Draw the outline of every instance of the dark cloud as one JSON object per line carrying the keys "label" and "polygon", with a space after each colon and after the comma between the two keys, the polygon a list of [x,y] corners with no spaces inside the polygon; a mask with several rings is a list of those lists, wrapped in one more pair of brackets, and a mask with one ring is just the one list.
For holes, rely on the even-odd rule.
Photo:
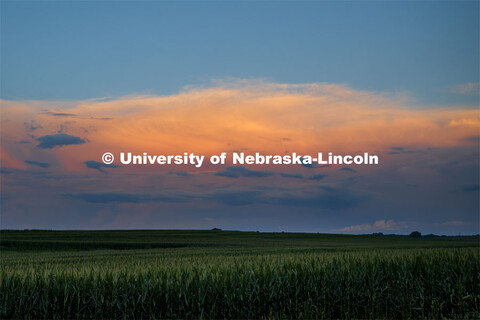
{"label": "dark cloud", "polygon": [[235,206],[243,206],[252,204],[257,203],[261,203],[265,201],[261,197],[262,193],[258,191],[246,190],[218,190],[213,193],[210,198],[219,202],[226,205]]}
{"label": "dark cloud", "polygon": [[274,175],[274,173],[273,172],[264,170],[265,171],[252,170],[247,168],[243,166],[230,166],[223,170],[216,173],[215,172],[215,176],[221,176],[233,178],[246,177],[254,177],[258,178],[262,177],[266,177]]}
{"label": "dark cloud", "polygon": [[35,125],[35,124],[34,120],[31,120],[30,123],[25,122],[24,124],[25,128],[29,131],[32,131],[43,128],[41,125]]}
{"label": "dark cloud", "polygon": [[242,206],[256,204],[262,204],[278,206],[299,207],[316,208],[336,211],[337,210],[345,209],[354,207],[365,201],[365,197],[356,195],[347,190],[340,190],[329,187],[324,189],[320,188],[321,192],[317,192],[306,194],[295,194],[287,192],[277,195],[267,194],[268,190],[262,191],[248,189],[242,190],[218,190],[204,198],[207,200],[211,199],[230,206]]}
{"label": "dark cloud", "polygon": [[84,144],[85,140],[78,137],[62,133],[58,133],[60,134],[50,135],[46,135],[42,137],[35,139],[40,142],[37,146],[37,147],[47,149],[51,149],[57,146],[72,145]]}
{"label": "dark cloud", "polygon": [[37,166],[43,168],[47,168],[51,165],[49,163],[45,163],[31,160],[25,160],[24,162],[27,164]]}
{"label": "dark cloud", "polygon": [[71,113],[60,112],[56,112],[45,110],[43,110],[42,114],[48,114],[57,117],[75,117],[78,115]]}
{"label": "dark cloud", "polygon": [[189,199],[180,196],[162,195],[136,194],[124,193],[120,192],[114,192],[110,193],[86,193],[72,194],[68,193],[63,195],[64,197],[76,199],[91,203],[136,203],[159,202],[183,202]]}
{"label": "dark cloud", "polygon": [[54,116],[76,116],[75,114],[69,113],[55,113],[51,112],[50,114]]}
{"label": "dark cloud", "polygon": [[189,177],[194,176],[194,175],[185,171],[170,171],[169,174],[174,175],[186,177]]}
{"label": "dark cloud", "polygon": [[318,189],[330,192],[334,192],[337,190],[333,187],[329,186],[317,186]]}
{"label": "dark cloud", "polygon": [[291,189],[289,187],[274,185],[255,185],[250,187],[250,189],[256,190],[267,191],[283,191]]}
{"label": "dark cloud", "polygon": [[5,174],[25,175],[29,176],[30,179],[32,175],[35,176],[39,176],[46,177],[45,173],[44,171],[30,170],[26,170],[13,168],[7,167],[0,167],[0,173]]}
{"label": "dark cloud", "polygon": [[472,185],[467,186],[463,189],[465,192],[469,192],[478,191],[480,190],[480,186],[478,184],[474,184]]}
{"label": "dark cloud", "polygon": [[99,118],[95,117],[90,117],[90,119],[99,120],[111,120],[114,118],[108,117],[103,117]]}
{"label": "dark cloud", "polygon": [[0,167],[0,174],[10,174],[14,172],[16,170],[11,168],[5,167]]}
{"label": "dark cloud", "polygon": [[479,176],[478,155],[471,157],[465,157],[461,159],[439,163],[432,165],[431,168],[435,169],[438,173],[446,177],[458,179],[463,179],[463,181],[471,181],[475,183],[477,179],[473,180],[470,178]]}
{"label": "dark cloud", "polygon": [[339,169],[339,171],[345,171],[354,173],[357,171],[349,167],[341,167],[343,168]]}
{"label": "dark cloud", "polygon": [[303,166],[310,169],[315,168],[322,168],[329,167],[332,165],[326,164],[325,165],[311,164],[305,163],[304,158],[302,158],[302,166]]}
{"label": "dark cloud", "polygon": [[102,169],[104,168],[117,168],[118,166],[119,165],[111,164],[105,164],[97,161],[91,160],[84,162],[87,167],[93,169],[95,169],[99,171],[105,173],[106,171]]}
{"label": "dark cloud", "polygon": [[335,195],[320,195],[301,198],[302,197],[289,197],[277,198],[275,204],[288,206],[299,207],[311,207],[334,210],[337,210],[355,207],[357,205],[362,202],[362,199],[350,194],[337,194]]}
{"label": "dark cloud", "polygon": [[386,152],[391,155],[404,154],[413,154],[418,153],[423,151],[421,150],[408,150],[402,147],[391,147],[391,150],[393,151]]}
{"label": "dark cloud", "polygon": [[471,137],[467,137],[463,140],[467,141],[472,142],[479,142],[480,140],[480,136],[469,136]]}
{"label": "dark cloud", "polygon": [[311,180],[315,180],[316,181],[321,180],[328,176],[327,174],[315,174],[311,176],[307,179]]}
{"label": "dark cloud", "polygon": [[330,191],[303,196],[295,195],[284,195],[280,197],[273,197],[268,199],[268,203],[282,206],[299,207],[306,207],[324,209],[333,210],[333,211],[355,207],[366,200],[365,198],[354,194],[347,190],[341,190],[331,189]]}
{"label": "dark cloud", "polygon": [[284,173],[280,173],[280,177],[281,176],[285,178],[303,179],[303,175],[301,174],[296,174]]}
{"label": "dark cloud", "polygon": [[358,182],[362,176],[356,175],[352,176],[351,176],[347,178],[347,181],[352,184]]}
{"label": "dark cloud", "polygon": [[332,188],[318,189],[314,192],[303,192],[299,193],[281,192],[282,193],[248,189],[218,189],[206,194],[187,193],[178,191],[171,192],[167,194],[136,194],[120,192],[100,193],[79,193],[75,194],[69,193],[63,195],[63,197],[80,200],[90,203],[151,203],[155,202],[176,203],[182,203],[196,201],[212,201],[223,205],[235,207],[262,204],[260,205],[281,206],[303,208],[315,208],[335,211],[348,208],[352,208],[365,201],[365,197],[358,196],[347,190],[340,190]]}

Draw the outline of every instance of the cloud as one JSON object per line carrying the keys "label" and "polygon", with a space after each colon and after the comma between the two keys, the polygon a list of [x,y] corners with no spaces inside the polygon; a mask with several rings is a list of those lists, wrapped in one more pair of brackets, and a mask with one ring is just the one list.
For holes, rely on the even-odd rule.
{"label": "cloud", "polygon": [[67,193],[62,196],[73,199],[81,200],[90,203],[133,203],[137,204],[158,202],[177,203],[182,203],[195,201],[199,201],[208,203],[212,201],[221,205],[232,206],[264,205],[293,207],[298,208],[312,208],[336,211],[345,209],[352,208],[365,201],[365,197],[354,194],[347,190],[339,190],[332,188],[320,191],[294,192],[287,189],[278,193],[278,190],[270,190],[273,188],[267,188],[263,191],[259,188],[231,188],[227,189],[218,189],[204,193],[205,192],[189,192],[173,190],[168,193],[156,194],[140,194],[124,192],[94,193]]}
{"label": "cloud", "polygon": [[411,227],[412,224],[405,222],[396,222],[393,220],[378,220],[371,224],[362,224],[350,226],[340,229],[333,230],[339,232],[352,232],[357,233],[383,231],[392,231],[405,229]]}
{"label": "cloud", "polygon": [[321,180],[328,176],[327,174],[315,174],[311,176],[307,179],[311,180],[315,180],[316,181]]}
{"label": "cloud", "polygon": [[27,160],[23,161],[27,164],[28,164],[36,166],[43,168],[47,168],[51,165],[49,163],[45,163],[31,160]]}
{"label": "cloud", "polygon": [[302,179],[303,179],[303,175],[301,174],[284,173],[280,173],[280,176],[285,178]]}
{"label": "cloud", "polygon": [[[30,185],[32,180],[35,177],[41,177],[42,181],[44,179],[56,179],[57,177],[46,175],[45,171],[30,170],[18,169],[19,168],[6,167],[2,166],[1,168],[0,166],[0,173],[5,174],[13,174],[15,175],[16,185],[22,185],[18,182],[21,181],[26,181],[27,184]],[[9,185],[11,185],[7,183],[2,183],[2,187]]]}
{"label": "cloud", "polygon": [[117,168],[118,166],[119,165],[111,164],[105,164],[97,161],[91,160],[84,162],[86,166],[86,167],[97,170],[104,173],[107,172],[102,168]]}
{"label": "cloud", "polygon": [[462,189],[466,192],[472,192],[477,191],[477,193],[480,189],[480,188],[479,184],[474,184],[467,186]]}
{"label": "cloud", "polygon": [[338,170],[340,171],[345,171],[349,172],[354,173],[357,171],[349,167],[343,167]]}
{"label": "cloud", "polygon": [[[401,147],[408,152],[433,147],[448,147],[471,144],[465,137],[477,136],[480,123],[477,111],[458,107],[446,108],[416,109],[388,95],[356,90],[346,86],[321,83],[287,84],[243,80],[219,83],[216,87],[206,88],[190,87],[176,94],[158,96],[152,95],[123,97],[109,100],[88,100],[71,103],[59,113],[76,114],[75,121],[68,124],[68,133],[74,137],[64,142],[65,136],[45,136],[50,132],[56,132],[65,124],[64,117],[54,117],[41,111],[50,108],[51,103],[36,101],[2,101],[2,142],[11,154],[28,154],[30,145],[18,145],[32,125],[41,140],[39,147],[48,149],[69,144],[78,144],[92,141],[87,148],[70,148],[69,152],[54,154],[67,171],[80,171],[84,161],[94,159],[107,150],[115,154],[126,150],[137,153],[154,153],[177,154],[187,151],[208,156],[230,150],[249,150],[266,154],[284,154],[286,149],[301,154],[315,155],[320,150],[330,150],[338,154],[346,154],[360,150],[379,153],[383,150],[400,153],[401,150],[389,149],[392,145]],[[319,168],[323,166],[303,164],[308,168]],[[171,168],[159,168],[167,173]],[[207,164],[203,168],[214,169]],[[71,159],[82,159],[76,162]]]}
{"label": "cloud", "polygon": [[[385,94],[352,89],[346,86],[326,84],[303,84],[297,85],[244,81],[243,84],[222,84],[209,88],[190,87],[176,94],[120,97],[108,100],[76,101],[57,111],[78,115],[70,119],[41,112],[46,109],[54,111],[51,102],[33,101],[2,101],[1,133],[2,143],[0,155],[3,171],[22,170],[3,175],[2,193],[15,194],[24,199],[35,192],[39,200],[18,202],[6,201],[5,210],[14,219],[25,221],[35,219],[60,226],[58,217],[72,221],[74,215],[62,215],[58,212],[81,212],[85,206],[112,209],[131,217],[131,205],[116,205],[126,203],[138,204],[138,210],[152,216],[168,206],[173,220],[191,219],[191,213],[212,210],[209,214],[199,214],[197,219],[218,213],[229,219],[240,219],[232,212],[246,208],[250,215],[269,217],[278,212],[299,212],[298,219],[325,229],[321,222],[341,219],[348,222],[337,227],[370,222],[373,226],[376,217],[384,217],[381,212],[389,212],[388,219],[399,221],[417,217],[423,221],[446,221],[461,215],[462,220],[475,222],[478,215],[478,196],[469,184],[477,184],[478,158],[477,138],[480,127],[478,111],[464,106],[438,107],[415,107]],[[233,169],[230,157],[224,167],[212,166],[207,159],[201,169],[183,165],[122,166],[109,175],[97,175],[91,170],[110,171],[104,166],[91,160],[106,152],[116,155],[122,152],[174,155],[186,152],[209,156],[234,150],[247,153],[278,154],[295,153],[315,156],[317,152],[332,152],[339,154],[366,152],[380,154],[380,166],[361,166],[362,178],[354,182],[344,179],[355,175],[331,174],[343,165],[321,170],[319,166],[249,166]],[[48,160],[52,165],[49,170],[29,169],[61,177],[63,181],[53,184],[40,176],[34,181],[25,160]],[[66,145],[63,138],[53,142],[49,135],[64,137],[61,128],[83,146],[58,148]],[[307,179],[316,173],[329,173],[328,179],[313,181]],[[15,218],[26,210],[43,213]],[[57,201],[62,192],[70,194],[64,201]],[[334,210],[344,210],[341,215],[330,217]],[[410,205],[401,200],[401,195],[408,196]],[[407,187],[406,183],[418,183],[418,188]],[[93,206],[88,203],[109,203],[104,206]],[[183,203],[167,206],[167,201]],[[120,187],[124,192],[109,192]],[[389,156],[387,152],[396,152],[397,156]],[[187,178],[190,173],[199,176]],[[20,144],[21,140],[33,142]],[[254,189],[261,184],[264,189]]]}
{"label": "cloud", "polygon": [[252,177],[257,178],[266,177],[274,175],[274,173],[270,171],[264,170],[265,171],[252,170],[247,168],[243,166],[230,166],[225,169],[226,170],[219,171],[215,173],[215,176],[220,176],[232,178],[247,177]]}
{"label": "cloud", "polygon": [[35,125],[34,119],[33,121],[32,119],[29,123],[25,122],[24,125],[28,132],[29,131],[33,131],[38,129],[42,129],[43,127],[40,125]]}
{"label": "cloud", "polygon": [[306,163],[302,161],[302,164],[301,165],[307,168],[317,168],[318,166],[319,165],[315,164]]}
{"label": "cloud", "polygon": [[270,204],[293,207],[304,207],[326,209],[336,211],[355,207],[366,200],[367,198],[353,194],[349,191],[331,190],[330,192],[324,193],[315,193],[306,195],[288,194],[284,194],[280,196],[272,197],[266,199],[266,203]]}
{"label": "cloud", "polygon": [[58,117],[75,117],[76,115],[72,113],[59,112],[45,111],[42,113],[47,114]]}
{"label": "cloud", "polygon": [[316,192],[309,191],[298,193],[287,190],[279,194],[270,194],[267,192],[276,188],[265,188],[255,187],[255,190],[247,189],[227,189],[217,190],[202,198],[206,200],[215,200],[222,204],[233,206],[241,206],[257,204],[264,204],[278,206],[283,206],[301,208],[316,208],[336,211],[354,207],[365,201],[365,197],[354,194],[347,190],[339,190],[331,187],[328,191]]}
{"label": "cloud", "polygon": [[394,151],[390,151],[387,153],[391,155],[402,154],[413,154],[418,153],[423,151],[421,150],[409,150],[403,147],[393,147],[390,149]]}
{"label": "cloud", "polygon": [[189,177],[194,176],[194,175],[186,171],[170,171],[169,174],[174,175],[186,177]]}
{"label": "cloud", "polygon": [[465,95],[479,95],[480,87],[480,83],[478,82],[471,82],[467,83],[459,84],[452,88],[452,93],[460,94]]}
{"label": "cloud", "polygon": [[302,157],[302,163],[300,164],[306,168],[312,169],[313,168],[322,168],[329,167],[332,166],[328,164],[324,165],[320,165],[315,163],[309,164],[311,163],[306,163],[304,159]]}
{"label": "cloud", "polygon": [[15,169],[10,168],[6,167],[0,167],[0,173],[3,174],[10,174],[16,171],[15,170]]}
{"label": "cloud", "polygon": [[447,221],[440,224],[442,226],[454,227],[467,226],[472,225],[472,222],[457,220],[453,220],[451,221]]}
{"label": "cloud", "polygon": [[470,137],[466,137],[464,140],[469,142],[473,142],[477,143],[480,142],[480,136],[468,136]]}
{"label": "cloud", "polygon": [[78,137],[62,133],[58,133],[60,134],[50,135],[46,135],[36,139],[36,140],[40,142],[37,146],[38,148],[51,149],[57,146],[72,145],[84,144],[85,140]]}
{"label": "cloud", "polygon": [[208,197],[219,202],[226,205],[233,206],[242,206],[249,205],[257,203],[261,203],[263,202],[260,191],[231,189],[229,190],[217,190]]}
{"label": "cloud", "polygon": [[63,195],[63,197],[76,199],[91,203],[136,203],[159,202],[183,202],[188,199],[178,196],[161,195],[141,194],[135,194],[119,192],[113,192],[111,193],[79,193],[75,194],[67,193]]}

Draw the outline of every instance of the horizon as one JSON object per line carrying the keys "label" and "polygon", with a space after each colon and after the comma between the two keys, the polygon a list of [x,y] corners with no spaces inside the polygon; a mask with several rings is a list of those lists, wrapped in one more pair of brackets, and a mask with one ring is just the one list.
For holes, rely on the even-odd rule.
{"label": "horizon", "polygon": [[385,233],[381,232],[363,233],[356,234],[354,233],[342,233],[320,232],[287,231],[270,231],[248,230],[240,230],[213,228],[209,229],[34,229],[6,229],[0,228],[0,231],[29,232],[27,231],[44,231],[59,232],[90,231],[94,232],[101,231],[115,232],[126,231],[202,231],[225,232],[234,232],[257,233],[267,233],[290,234],[335,235],[362,236],[394,236],[409,237],[414,232],[420,232],[421,237],[428,237],[432,236],[441,237],[476,237],[480,236],[480,233],[474,234],[437,234],[431,233],[425,234],[418,230],[413,230],[408,233]]}

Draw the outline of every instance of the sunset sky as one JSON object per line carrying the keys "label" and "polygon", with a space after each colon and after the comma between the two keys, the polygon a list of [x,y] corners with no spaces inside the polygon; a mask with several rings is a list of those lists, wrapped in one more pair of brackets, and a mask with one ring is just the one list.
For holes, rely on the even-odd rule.
{"label": "sunset sky", "polygon": [[[480,123],[479,100],[479,2],[216,2],[2,2],[1,7],[1,228],[82,229],[212,229],[354,233],[398,233],[479,234],[479,165]],[[190,165],[138,166],[122,165],[117,158],[112,166],[102,163],[102,153],[179,154],[190,152],[208,156],[225,152],[276,154],[300,153],[375,154],[381,159],[378,165],[287,166],[257,165],[240,166],[204,164],[200,169]]]}

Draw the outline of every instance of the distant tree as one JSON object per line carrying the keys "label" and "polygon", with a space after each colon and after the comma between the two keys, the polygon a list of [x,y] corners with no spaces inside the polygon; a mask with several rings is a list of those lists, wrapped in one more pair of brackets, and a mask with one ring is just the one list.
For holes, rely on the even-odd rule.
{"label": "distant tree", "polygon": [[212,231],[223,231],[219,228],[213,228]]}
{"label": "distant tree", "polygon": [[412,238],[421,238],[421,233],[417,231],[414,231],[410,233],[409,237]]}
{"label": "distant tree", "polygon": [[372,235],[377,236],[381,236],[385,235],[381,232],[376,232],[378,233],[372,233]]}
{"label": "distant tree", "polygon": [[439,236],[431,233],[426,235],[423,237],[430,238],[434,238],[439,237]]}

